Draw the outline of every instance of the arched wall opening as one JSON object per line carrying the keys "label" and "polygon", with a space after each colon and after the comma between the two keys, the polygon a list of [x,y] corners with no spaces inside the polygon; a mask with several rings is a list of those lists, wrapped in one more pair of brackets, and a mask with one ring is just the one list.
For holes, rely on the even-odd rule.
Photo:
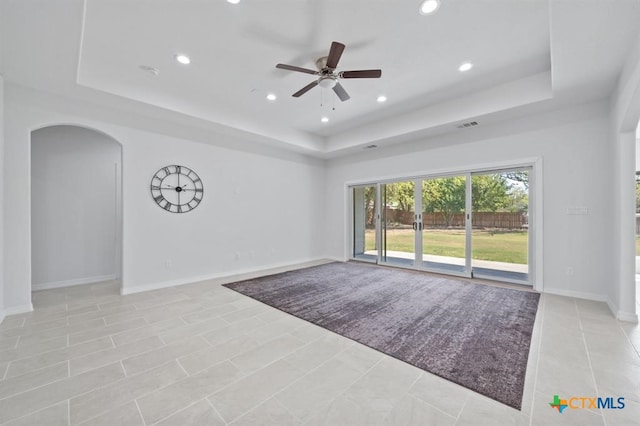
{"label": "arched wall opening", "polygon": [[31,131],[31,291],[105,282],[109,282],[114,286],[121,287],[122,263],[122,145],[113,138],[99,131],[75,125],[53,125]]}

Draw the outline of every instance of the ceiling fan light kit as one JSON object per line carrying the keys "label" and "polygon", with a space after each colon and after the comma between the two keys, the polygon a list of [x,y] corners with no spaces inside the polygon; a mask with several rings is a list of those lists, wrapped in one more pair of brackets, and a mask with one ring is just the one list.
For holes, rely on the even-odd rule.
{"label": "ceiling fan light kit", "polygon": [[333,89],[336,85],[337,84],[337,80],[332,77],[328,77],[324,76],[326,77],[321,77],[318,83],[319,86],[323,88],[329,89]]}
{"label": "ceiling fan light kit", "polygon": [[328,56],[317,59],[315,63],[318,70],[313,70],[296,66],[284,64],[277,64],[275,68],[315,75],[319,78],[306,86],[294,93],[292,97],[299,97],[301,96],[316,86],[328,89],[332,89],[341,101],[345,101],[351,98],[339,81],[339,79],[364,78],[380,78],[382,74],[381,69],[365,70],[343,71],[336,71],[339,61],[345,48],[344,44],[334,41],[331,46]]}

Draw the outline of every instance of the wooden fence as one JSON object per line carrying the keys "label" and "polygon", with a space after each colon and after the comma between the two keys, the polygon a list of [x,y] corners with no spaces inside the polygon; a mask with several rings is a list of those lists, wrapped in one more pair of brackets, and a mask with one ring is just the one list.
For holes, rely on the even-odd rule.
{"label": "wooden fence", "polygon": [[[525,213],[517,212],[476,212],[472,214],[472,227],[477,228],[518,229],[528,228],[528,218]],[[447,218],[441,213],[425,213],[423,216],[423,223],[425,228],[445,228],[449,227],[460,228],[464,228],[465,218],[465,213],[456,213]],[[386,219],[387,223],[395,223],[401,225],[412,225],[414,220],[414,212],[388,208],[386,210]]]}

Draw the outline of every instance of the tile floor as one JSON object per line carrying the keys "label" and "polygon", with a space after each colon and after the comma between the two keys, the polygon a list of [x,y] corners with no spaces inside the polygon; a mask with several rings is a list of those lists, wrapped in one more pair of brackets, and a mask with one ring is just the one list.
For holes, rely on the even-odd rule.
{"label": "tile floor", "polygon": [[[637,325],[616,321],[603,303],[546,295],[542,296],[533,336],[522,410],[518,411],[217,285],[207,282],[121,297],[115,282],[36,292],[33,296],[35,312],[7,317],[0,325],[0,423],[10,425],[284,425],[311,424],[344,425],[561,425],[640,425],[640,329]],[[623,410],[566,410],[562,415],[547,405],[555,396],[623,396],[627,404]]]}

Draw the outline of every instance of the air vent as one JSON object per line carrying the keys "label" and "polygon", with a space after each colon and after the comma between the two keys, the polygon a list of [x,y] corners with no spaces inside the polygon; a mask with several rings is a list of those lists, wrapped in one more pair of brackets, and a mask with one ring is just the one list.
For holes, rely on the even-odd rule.
{"label": "air vent", "polygon": [[472,122],[468,122],[460,124],[455,127],[459,128],[464,128],[476,126],[479,124],[475,121],[470,121]]}
{"label": "air vent", "polygon": [[140,65],[139,67],[141,70],[156,76],[159,74],[159,70],[156,68],[150,66],[144,65]]}

